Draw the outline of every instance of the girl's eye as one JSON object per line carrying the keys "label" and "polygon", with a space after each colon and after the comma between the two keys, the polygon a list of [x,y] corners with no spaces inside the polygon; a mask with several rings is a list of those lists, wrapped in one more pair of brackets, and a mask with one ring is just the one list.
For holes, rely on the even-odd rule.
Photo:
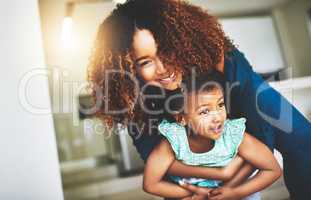
{"label": "girl's eye", "polygon": [[209,112],[210,111],[206,108],[204,109],[199,112],[199,116],[200,115],[208,114]]}
{"label": "girl's eye", "polygon": [[217,105],[221,108],[224,108],[225,107],[225,103],[223,102],[222,102]]}

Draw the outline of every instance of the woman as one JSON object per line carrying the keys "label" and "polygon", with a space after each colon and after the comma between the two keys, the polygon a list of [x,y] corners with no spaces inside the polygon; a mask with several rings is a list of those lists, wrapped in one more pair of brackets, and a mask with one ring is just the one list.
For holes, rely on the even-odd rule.
{"label": "woman", "polygon": [[[272,88],[256,74],[242,53],[238,51],[226,36],[216,19],[205,11],[195,6],[182,2],[171,0],[151,0],[147,2],[143,0],[130,0],[116,8],[104,21],[100,27],[95,43],[95,47],[89,69],[89,79],[93,84],[93,92],[98,101],[103,100],[97,112],[98,116],[111,126],[116,123],[121,123],[128,126],[133,142],[144,161],[161,138],[157,131],[157,124],[161,119],[170,117],[168,100],[180,86],[183,77],[190,76],[193,71],[199,73],[207,71],[212,67],[223,73],[227,82],[227,105],[230,115],[235,118],[242,117],[247,117],[246,130],[263,142],[272,150],[275,148],[281,152],[284,160],[284,175],[286,184],[292,199],[304,199],[304,195],[311,194],[309,188],[311,181],[311,124],[291,104]],[[171,175],[204,177],[204,169],[200,168],[196,169],[197,174],[187,174],[190,166],[185,166],[175,160],[169,170]],[[252,166],[245,163],[240,170],[228,183],[234,185],[241,183],[252,171]],[[188,186],[189,189],[204,197],[204,189]]]}

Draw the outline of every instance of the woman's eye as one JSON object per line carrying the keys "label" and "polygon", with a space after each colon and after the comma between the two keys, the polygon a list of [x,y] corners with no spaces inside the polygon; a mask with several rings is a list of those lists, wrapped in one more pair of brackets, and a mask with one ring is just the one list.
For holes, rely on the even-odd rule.
{"label": "woman's eye", "polygon": [[139,64],[140,67],[144,67],[149,66],[154,63],[153,62],[152,60],[147,60],[145,61],[144,61],[140,63]]}

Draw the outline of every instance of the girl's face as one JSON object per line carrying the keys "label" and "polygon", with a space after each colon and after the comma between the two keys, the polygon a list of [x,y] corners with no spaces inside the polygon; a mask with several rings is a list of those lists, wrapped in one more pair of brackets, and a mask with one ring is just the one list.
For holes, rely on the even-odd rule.
{"label": "girl's face", "polygon": [[205,138],[214,140],[218,139],[221,135],[224,127],[224,122],[226,119],[226,112],[223,94],[221,90],[217,88],[213,89],[213,90],[206,92],[203,91],[198,93],[193,92],[187,95],[187,98],[185,110],[186,113],[184,117],[186,123],[197,135]]}
{"label": "girl's face", "polygon": [[175,66],[164,66],[158,56],[157,47],[155,40],[151,32],[146,29],[142,29],[135,32],[133,39],[132,50],[132,55],[137,71],[139,75],[146,83],[166,89],[171,90],[177,89],[179,87],[182,80],[182,74],[175,69]]}

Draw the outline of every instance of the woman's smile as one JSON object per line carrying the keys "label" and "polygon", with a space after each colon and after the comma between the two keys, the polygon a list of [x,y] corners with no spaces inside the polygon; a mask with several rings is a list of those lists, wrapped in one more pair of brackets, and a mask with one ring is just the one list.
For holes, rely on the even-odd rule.
{"label": "woman's smile", "polygon": [[163,84],[169,84],[175,81],[176,80],[176,76],[175,72],[172,72],[170,75],[164,78],[158,79],[159,82]]}
{"label": "woman's smile", "polygon": [[182,80],[182,76],[180,72],[176,70],[176,66],[170,66],[166,65],[162,62],[158,56],[158,51],[156,42],[152,34],[149,30],[144,29],[140,30],[137,30],[133,37],[132,52],[133,59],[137,66],[137,70],[140,77],[148,84],[164,88],[169,90],[173,90],[178,88]]}

